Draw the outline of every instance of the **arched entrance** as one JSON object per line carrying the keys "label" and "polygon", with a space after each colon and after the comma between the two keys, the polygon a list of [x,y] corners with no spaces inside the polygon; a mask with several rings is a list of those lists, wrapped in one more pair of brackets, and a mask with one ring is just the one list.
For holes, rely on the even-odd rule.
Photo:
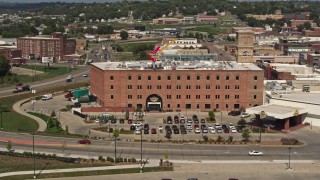
{"label": "arched entrance", "polygon": [[162,108],[162,99],[159,95],[155,94],[152,94],[148,96],[146,100],[146,104],[147,110],[152,111],[160,111]]}

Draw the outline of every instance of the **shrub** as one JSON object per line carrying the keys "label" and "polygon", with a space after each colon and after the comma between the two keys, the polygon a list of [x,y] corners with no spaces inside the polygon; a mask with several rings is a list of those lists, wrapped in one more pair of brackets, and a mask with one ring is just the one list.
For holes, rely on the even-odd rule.
{"label": "shrub", "polygon": [[206,135],[202,137],[205,142],[207,142],[209,138],[208,139],[208,135],[207,137]]}
{"label": "shrub", "polygon": [[134,163],[136,163],[136,159],[135,158],[131,158],[131,161]]}
{"label": "shrub", "polygon": [[125,158],[123,160],[124,162],[128,162],[126,161],[129,159]]}
{"label": "shrub", "polygon": [[100,156],[99,155],[98,160],[102,160],[103,158],[104,157]]}
{"label": "shrub", "polygon": [[131,163],[131,160],[133,159],[128,158],[128,162]]}
{"label": "shrub", "polygon": [[281,138],[281,141],[283,145],[294,145],[299,143],[299,141],[297,139],[293,138]]}
{"label": "shrub", "polygon": [[108,159],[111,160],[109,161],[113,163],[114,161],[114,159],[113,158]]}

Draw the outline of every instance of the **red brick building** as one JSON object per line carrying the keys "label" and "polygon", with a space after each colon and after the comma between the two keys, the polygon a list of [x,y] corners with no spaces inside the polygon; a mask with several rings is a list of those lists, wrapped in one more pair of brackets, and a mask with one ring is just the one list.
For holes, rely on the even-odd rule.
{"label": "red brick building", "polygon": [[75,39],[67,39],[67,38],[66,34],[58,33],[54,33],[50,36],[46,36],[28,37],[23,37],[17,38],[17,49],[21,50],[22,52],[22,57],[27,58],[29,58],[29,55],[32,54],[37,58],[48,57],[54,57],[55,60],[62,60],[62,59],[64,55],[73,54],[75,53],[76,41]]}
{"label": "red brick building", "polygon": [[7,60],[8,61],[12,64],[21,64],[26,62],[26,61],[22,56],[21,50],[15,49],[17,48],[7,47],[0,47],[0,54],[4,55],[4,56]]}
{"label": "red brick building", "polygon": [[222,110],[229,110],[237,108],[245,108],[263,104],[264,76],[263,70],[252,64],[247,63],[238,64],[234,62],[219,62],[202,61],[198,62],[184,62],[172,64],[157,62],[154,70],[150,62],[133,62],[121,63],[117,62],[99,63],[92,63],[90,69],[90,92],[97,96],[97,102],[103,107],[115,108],[126,107],[140,108],[150,110],[184,110],[188,109],[195,110],[208,111],[213,109]]}

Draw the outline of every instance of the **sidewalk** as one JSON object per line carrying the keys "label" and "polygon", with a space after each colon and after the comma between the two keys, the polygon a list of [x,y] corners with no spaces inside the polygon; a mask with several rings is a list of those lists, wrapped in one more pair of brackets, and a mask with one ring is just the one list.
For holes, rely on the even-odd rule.
{"label": "sidewalk", "polygon": [[14,104],[13,106],[13,110],[20,114],[28,117],[33,119],[34,120],[38,123],[39,127],[37,131],[43,132],[46,131],[47,127],[47,126],[46,122],[42,120],[43,119],[37,117],[30,114],[29,114],[21,109],[21,105],[24,103],[25,103],[30,99],[25,99],[20,101],[19,101]]}

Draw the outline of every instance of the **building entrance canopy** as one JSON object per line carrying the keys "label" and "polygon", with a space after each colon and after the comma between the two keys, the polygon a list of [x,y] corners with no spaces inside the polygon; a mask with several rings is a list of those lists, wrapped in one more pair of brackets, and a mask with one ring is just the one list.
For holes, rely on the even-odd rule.
{"label": "building entrance canopy", "polygon": [[307,110],[303,108],[299,107],[295,107],[287,106],[272,104],[269,104],[265,105],[248,108],[247,107],[246,112],[250,114],[261,114],[261,112],[263,112],[268,116],[273,117],[276,119],[286,119],[291,117],[296,116],[307,113]]}

